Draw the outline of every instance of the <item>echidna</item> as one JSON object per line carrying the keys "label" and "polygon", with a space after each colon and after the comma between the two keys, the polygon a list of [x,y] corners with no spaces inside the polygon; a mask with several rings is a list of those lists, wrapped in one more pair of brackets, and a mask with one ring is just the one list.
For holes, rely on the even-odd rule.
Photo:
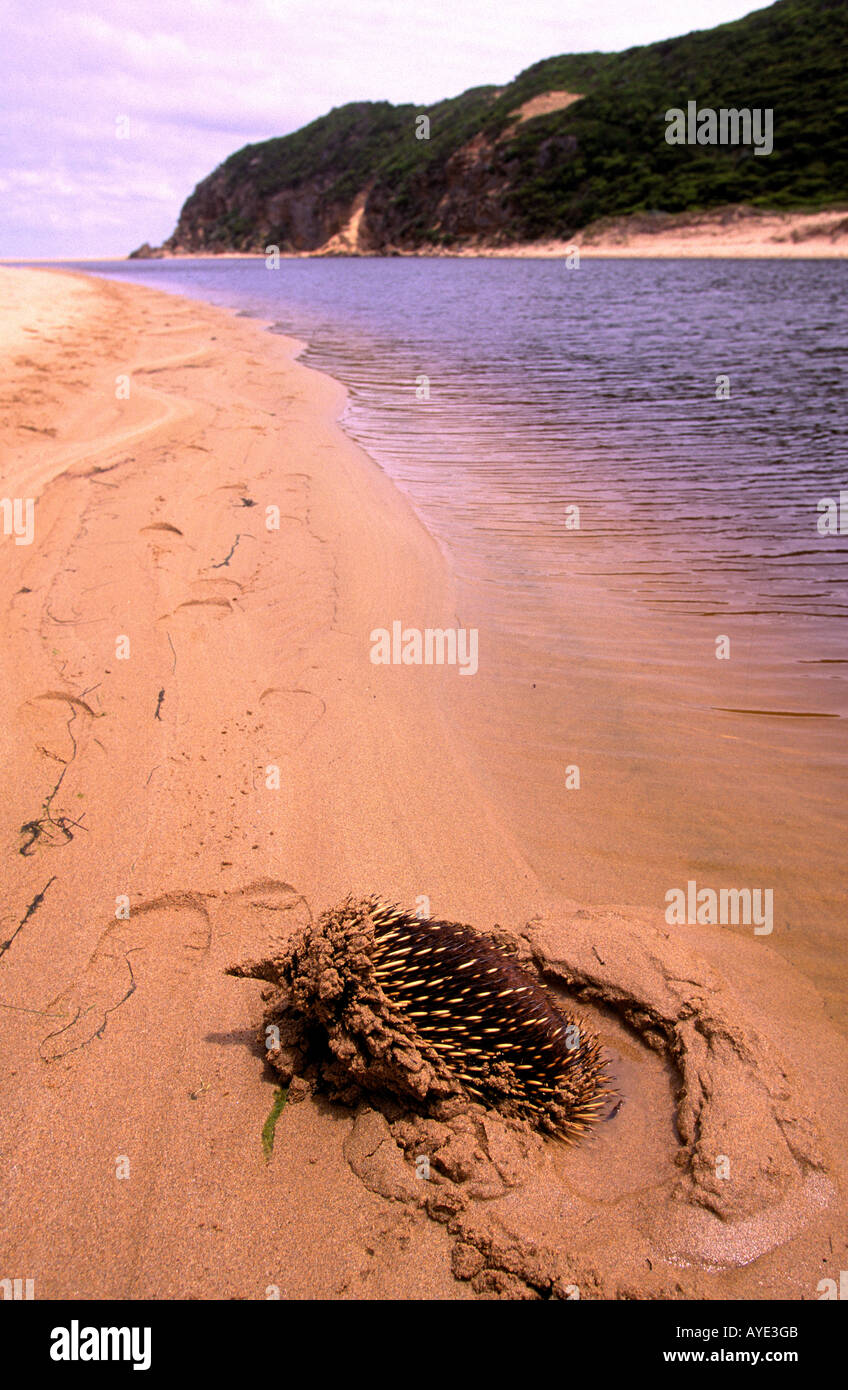
{"label": "echidna", "polygon": [[572,1016],[558,1009],[542,987],[489,938],[460,923],[424,920],[374,899],[345,903],[299,934],[280,957],[257,964],[232,967],[231,973],[270,980],[278,989],[265,1015],[269,1059],[285,1077],[308,1070],[336,1097],[353,1102],[363,1091],[386,1092],[429,1108],[460,1096],[479,1100],[569,1140],[580,1135],[598,1116],[608,1092],[598,1040]]}

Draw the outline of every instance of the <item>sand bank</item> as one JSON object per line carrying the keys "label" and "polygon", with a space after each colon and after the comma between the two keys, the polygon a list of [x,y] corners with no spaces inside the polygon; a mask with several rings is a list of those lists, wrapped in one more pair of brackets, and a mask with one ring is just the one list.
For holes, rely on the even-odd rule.
{"label": "sand bank", "polygon": [[[807,982],[767,946],[692,928],[683,936],[637,913],[556,901],[532,871],[458,730],[456,668],[372,665],[371,630],[462,626],[445,558],[391,483],[338,429],[343,388],[294,361],[298,345],[217,309],[140,288],[36,271],[1,272],[4,497],[34,500],[33,544],[0,536],[2,620],[4,932],[0,953],[2,1224],[6,1273],[35,1279],[37,1297],[421,1297],[530,1296],[579,1288],[582,1296],[816,1296],[817,1282],[846,1266],[839,1188],[846,1122],[839,1103],[846,1049]],[[513,1141],[494,1117],[460,1116],[455,1133],[391,1128],[378,1109],[346,1110],[311,1097],[281,1112],[270,1162],[260,1140],[275,1092],[254,1037],[262,1014],[261,986],[224,975],[235,960],[260,957],[349,892],[431,903],[433,913],[509,931],[552,987],[574,987],[607,1046],[623,1104],[590,1143],[572,1151],[542,1140]],[[433,1179],[419,1183],[409,1161],[422,1143],[433,1156]]]}
{"label": "sand bank", "polygon": [[578,247],[582,255],[615,258],[761,258],[794,259],[844,258],[848,253],[848,212],[843,208],[810,213],[764,211],[737,205],[701,213],[649,213],[601,219],[578,232],[571,241],[552,240],[480,253],[490,255],[552,257],[567,256],[569,248]]}

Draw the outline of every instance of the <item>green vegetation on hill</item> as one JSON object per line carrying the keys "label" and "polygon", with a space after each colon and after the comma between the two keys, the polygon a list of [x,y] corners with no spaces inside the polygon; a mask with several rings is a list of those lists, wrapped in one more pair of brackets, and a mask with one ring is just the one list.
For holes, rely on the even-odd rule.
{"label": "green vegetation on hill", "polygon": [[[673,212],[740,202],[776,207],[823,205],[848,198],[848,5],[845,0],[783,0],[770,8],[719,28],[624,52],[600,71],[585,99],[559,115],[540,118],[519,129],[504,155],[519,165],[511,190],[513,211],[524,236],[545,234],[552,222],[579,227],[599,216],[658,209]],[[755,156],[750,146],[679,146],[666,144],[664,114],[670,107],[684,107],[689,99],[711,108],[772,108],[776,138],[771,156]],[[574,155],[540,168],[540,153],[548,141],[576,140]]]}
{"label": "green vegetation on hill", "polygon": [[[427,108],[363,102],[338,108],[293,134],[248,146],[228,158],[187,200],[171,244],[178,249],[254,249],[270,235],[284,246],[312,250],[345,225],[356,195],[368,191],[362,231],[370,249],[456,243],[474,238],[505,242],[568,235],[598,217],[656,210],[679,212],[742,202],[771,208],[816,207],[848,200],[848,0],[783,0],[734,23],[616,54],[593,53],[556,57],[534,64],[503,89],[486,85]],[[664,111],[691,101],[708,108],[771,108],[774,113],[774,151],[768,156],[756,156],[751,146],[668,145]],[[532,97],[558,89],[584,94],[569,107],[516,124],[513,112]],[[416,139],[416,117],[429,116],[430,139]]]}
{"label": "green vegetation on hill", "polygon": [[233,185],[247,177],[258,195],[271,195],[283,187],[296,187],[307,180],[329,176],[328,196],[334,198],[355,197],[384,157],[387,148],[393,148],[411,128],[415,112],[414,106],[393,106],[387,102],[377,103],[361,102],[337,108],[292,134],[245,147],[228,158],[220,170]]}

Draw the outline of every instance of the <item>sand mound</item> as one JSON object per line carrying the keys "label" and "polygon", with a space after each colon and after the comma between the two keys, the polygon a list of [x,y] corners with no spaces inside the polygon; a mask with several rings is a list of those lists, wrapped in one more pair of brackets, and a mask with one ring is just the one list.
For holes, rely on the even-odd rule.
{"label": "sand mound", "polygon": [[562,924],[539,922],[529,925],[526,936],[535,962],[546,979],[557,980],[582,999],[593,999],[612,1009],[636,1031],[647,1046],[667,1054],[677,1070],[676,1119],[681,1145],[676,1161],[682,1172],[674,1196],[686,1206],[674,1238],[684,1250],[701,1258],[743,1263],[790,1236],[811,1212],[826,1205],[835,1193],[829,1159],[800,1078],[763,1031],[755,1006],[675,932],[617,910],[587,911],[575,907]]}

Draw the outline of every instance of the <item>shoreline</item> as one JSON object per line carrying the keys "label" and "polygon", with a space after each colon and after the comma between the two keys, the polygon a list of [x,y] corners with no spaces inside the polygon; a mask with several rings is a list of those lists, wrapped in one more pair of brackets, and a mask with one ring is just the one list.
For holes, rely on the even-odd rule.
{"label": "shoreline", "polygon": [[[542,889],[463,745],[458,672],[371,666],[367,635],[398,620],[423,629],[456,624],[456,589],[440,548],[386,474],[340,428],[344,387],[295,360],[298,343],[202,302],[74,273],[0,271],[0,296],[12,328],[0,342],[5,364],[7,488],[37,496],[35,545],[0,548],[8,659],[1,683],[10,720],[2,741],[11,787],[3,821],[7,896],[15,933],[0,962],[0,992],[16,1092],[3,1108],[9,1259],[38,1278],[38,1297],[260,1297],[274,1284],[288,1297],[473,1297],[475,1290],[451,1274],[451,1232],[393,1189],[399,1171],[370,1168],[355,1148],[359,1119],[316,1102],[288,1106],[270,1165],[258,1144],[273,1092],[252,1039],[261,1013],[260,989],[224,976],[226,965],[267,948],[348,893],[432,899],[432,914],[529,935],[552,977],[574,981],[601,1029],[627,1103],[590,1146],[531,1162],[496,1205],[467,1197],[470,1213],[513,1234],[519,1277],[532,1290],[530,1246],[544,1239],[577,1251],[571,1273],[599,1297],[812,1296],[828,1229],[839,1230],[835,1192],[842,1170],[814,1133],[818,1114],[837,1154],[845,1147],[838,1088],[845,1043],[828,1026],[809,983],[765,946],[692,929],[681,942],[636,910],[583,908]],[[694,1120],[678,1108],[684,1188],[667,1061],[645,1044],[629,1013],[661,1021],[676,1055],[705,1086]],[[745,1124],[737,1188],[713,1191],[704,1136],[729,1145]],[[733,1045],[721,1068],[682,1027],[692,1013]],[[131,1181],[115,1181],[114,1154],[128,1156]],[[591,1242],[573,1232],[597,1221]],[[276,506],[279,531],[262,524]]]}
{"label": "shoreline", "polygon": [[[327,245],[311,251],[279,252],[280,260],[349,258],[463,259],[476,258],[527,259],[565,258],[576,246],[582,256],[593,259],[844,259],[848,254],[848,205],[811,212],[760,210],[740,204],[705,212],[665,213],[643,213],[602,219],[577,231],[571,239],[546,238],[534,242],[503,245],[478,245],[410,251],[392,247],[379,253],[357,248],[341,251]],[[89,257],[74,264],[153,259],[178,260],[265,259],[265,252],[220,252],[176,251],[154,248],[151,256]],[[31,265],[56,265],[61,258],[26,262]],[[0,258],[0,265],[21,264],[19,260]]]}

